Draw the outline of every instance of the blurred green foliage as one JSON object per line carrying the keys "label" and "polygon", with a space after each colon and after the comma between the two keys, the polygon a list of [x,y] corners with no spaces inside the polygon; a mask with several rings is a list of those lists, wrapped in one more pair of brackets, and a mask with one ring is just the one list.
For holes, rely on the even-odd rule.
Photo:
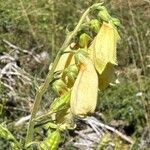
{"label": "blurred green foliage", "polygon": [[[107,123],[109,123],[113,120],[120,120],[125,121],[124,126],[128,126],[132,127],[132,129],[131,133],[137,132],[141,130],[141,128],[145,126],[145,109],[143,105],[143,102],[142,97],[146,95],[138,95],[141,94],[137,88],[136,84],[129,80],[126,83],[111,87],[102,93],[100,95],[98,107],[97,109],[101,111],[100,112],[104,113],[105,117]],[[147,93],[149,88],[150,82],[150,81],[147,81],[147,86],[144,92],[142,93]]]}

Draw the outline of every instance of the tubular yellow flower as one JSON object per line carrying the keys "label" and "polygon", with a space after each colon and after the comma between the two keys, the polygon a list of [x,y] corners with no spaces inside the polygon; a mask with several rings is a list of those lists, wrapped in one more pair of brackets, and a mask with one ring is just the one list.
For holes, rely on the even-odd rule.
{"label": "tubular yellow flower", "polygon": [[117,42],[119,39],[120,38],[118,33],[116,29],[109,23],[103,23],[100,30],[98,34],[94,39],[92,43],[88,49],[89,56],[93,62],[97,71],[98,71],[99,75],[99,88],[100,90],[104,90],[115,78],[114,65],[118,64],[117,63],[116,54],[116,46]]}
{"label": "tubular yellow flower", "polygon": [[83,62],[80,66],[80,70],[76,80],[72,89],[71,98],[71,112],[75,115],[82,117],[90,113],[94,112],[97,103],[97,99],[98,83],[98,77],[96,71],[92,62],[89,58],[85,57],[82,58],[85,59],[81,61]]}
{"label": "tubular yellow flower", "polygon": [[[72,53],[64,53],[61,57],[55,70],[55,72],[59,71],[63,71],[67,66],[71,64],[75,64],[74,58]],[[66,48],[65,52],[70,51],[71,51],[70,45]]]}
{"label": "tubular yellow flower", "polygon": [[107,65],[107,63],[111,63],[112,64],[117,65],[116,50],[116,45],[119,38],[119,35],[117,31],[113,26],[112,24],[108,23],[103,23],[103,24],[97,36],[96,37],[94,44],[94,48],[93,52],[94,62],[96,69],[101,75]]}

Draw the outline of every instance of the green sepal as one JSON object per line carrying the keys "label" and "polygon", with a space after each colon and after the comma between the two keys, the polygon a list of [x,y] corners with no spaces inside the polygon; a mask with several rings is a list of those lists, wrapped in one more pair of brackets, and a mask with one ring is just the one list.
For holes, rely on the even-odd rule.
{"label": "green sepal", "polygon": [[76,64],[73,64],[69,66],[64,70],[64,75],[68,77],[68,79],[72,81],[73,83],[76,78],[78,73],[78,68]]}
{"label": "green sepal", "polygon": [[79,44],[81,48],[84,48],[88,46],[90,39],[91,39],[89,35],[85,33],[84,33],[80,35],[79,40]]}
{"label": "green sepal", "polygon": [[52,88],[58,95],[59,95],[67,91],[67,87],[63,80],[61,79],[56,80],[54,83],[53,81]]}
{"label": "green sepal", "polygon": [[82,63],[84,63],[84,58],[87,57],[88,57],[88,52],[84,49],[80,49],[75,53],[74,58],[75,56],[75,63],[78,65]]}

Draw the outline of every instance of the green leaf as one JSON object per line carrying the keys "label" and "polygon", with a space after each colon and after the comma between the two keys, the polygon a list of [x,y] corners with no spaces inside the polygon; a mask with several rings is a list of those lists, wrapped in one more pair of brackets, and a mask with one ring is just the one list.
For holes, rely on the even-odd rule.
{"label": "green leaf", "polygon": [[20,150],[21,148],[21,146],[15,138],[11,133],[6,127],[5,125],[1,124],[0,125],[0,137],[4,139],[9,142],[12,149],[13,150]]}
{"label": "green leaf", "polygon": [[49,135],[48,136],[40,145],[40,149],[45,150],[57,150],[58,146],[59,143],[61,138],[60,133],[60,132],[61,131],[57,130],[53,132]]}
{"label": "green leaf", "polygon": [[66,93],[60,97],[55,99],[51,105],[50,108],[50,110],[54,112],[59,110],[60,109],[67,108],[65,107],[69,106],[70,99],[71,93],[70,91]]}

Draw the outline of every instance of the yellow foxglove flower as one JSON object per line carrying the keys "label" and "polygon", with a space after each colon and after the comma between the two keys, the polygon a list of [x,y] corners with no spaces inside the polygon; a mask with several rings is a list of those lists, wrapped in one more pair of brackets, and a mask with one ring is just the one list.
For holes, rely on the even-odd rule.
{"label": "yellow foxglove flower", "polygon": [[94,112],[97,103],[97,99],[98,83],[98,77],[96,71],[92,62],[88,57],[81,57],[83,58],[82,62],[83,62],[80,66],[80,68],[79,73],[72,89],[71,98],[71,112],[75,115],[82,117],[86,115],[88,114],[86,113],[90,113]]}
{"label": "yellow foxglove flower", "polygon": [[96,37],[94,44],[93,54],[94,62],[96,69],[100,75],[101,74],[102,74],[108,62],[109,63],[116,65],[117,64],[116,51],[116,45],[119,38],[119,35],[117,31],[113,26],[112,24],[108,23],[103,23],[99,32]]}
{"label": "yellow foxglove flower", "polygon": [[[104,69],[102,73],[100,74],[98,74],[99,86],[98,85],[99,89],[99,90],[103,90],[108,87],[110,83],[114,82],[115,78],[114,64],[108,63],[107,64]],[[89,56],[93,62],[95,61],[94,54],[94,50],[95,38],[92,43],[88,49]]]}
{"label": "yellow foxglove flower", "polygon": [[[74,57],[73,58],[73,53],[64,53],[61,57],[55,70],[55,72],[59,71],[63,71],[67,66],[71,64],[75,64]],[[70,45],[69,45],[64,52],[71,51]]]}
{"label": "yellow foxglove flower", "polygon": [[116,59],[116,45],[119,38],[119,34],[118,34],[116,29],[113,26],[113,25],[107,23],[103,23],[103,24],[98,34],[94,39],[92,43],[88,49],[89,56],[94,63],[97,71],[98,71],[99,75],[99,88],[100,90],[104,90],[115,78],[114,67],[115,64],[117,64]]}

